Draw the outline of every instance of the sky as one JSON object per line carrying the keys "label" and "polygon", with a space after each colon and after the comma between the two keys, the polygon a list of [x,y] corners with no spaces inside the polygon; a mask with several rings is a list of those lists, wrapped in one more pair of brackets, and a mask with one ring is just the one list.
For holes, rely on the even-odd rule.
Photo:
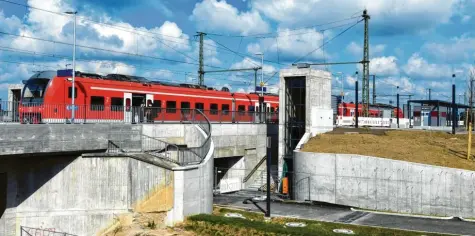
{"label": "sky", "polygon": [[[475,0],[226,0],[100,0],[0,0],[0,98],[6,100],[8,84],[20,83],[31,76],[35,71],[71,68],[74,36],[73,31],[74,17],[62,13],[68,11],[77,11],[76,26],[76,70],[101,74],[115,73],[144,76],[150,79],[186,83],[197,83],[198,59],[199,52],[197,32],[207,33],[204,39],[204,55],[205,71],[226,69],[249,68],[260,66],[262,58],[255,53],[264,53],[263,79],[270,92],[278,92],[278,70],[291,67],[293,62],[349,62],[362,60],[364,27],[361,15],[366,8],[369,15],[370,73],[376,76],[377,102],[386,103],[392,102],[399,86],[399,94],[411,95],[416,99],[426,99],[430,88],[433,99],[450,100],[452,82],[457,85],[457,102],[464,103],[469,74],[475,63]],[[354,82],[361,79],[361,65],[352,64],[315,67],[332,72],[332,93],[338,95],[344,90],[346,101],[354,101]],[[254,71],[205,74],[205,85],[220,89],[225,86],[236,92],[249,92],[254,90]],[[357,70],[360,76],[354,77]]]}

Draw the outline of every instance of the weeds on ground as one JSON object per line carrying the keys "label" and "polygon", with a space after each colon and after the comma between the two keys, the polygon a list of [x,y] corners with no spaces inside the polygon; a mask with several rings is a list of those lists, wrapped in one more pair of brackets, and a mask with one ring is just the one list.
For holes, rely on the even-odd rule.
{"label": "weeds on ground", "polygon": [[146,228],[155,229],[156,229],[156,225],[157,226],[155,222],[156,221],[148,221],[146,226],[148,227]]}

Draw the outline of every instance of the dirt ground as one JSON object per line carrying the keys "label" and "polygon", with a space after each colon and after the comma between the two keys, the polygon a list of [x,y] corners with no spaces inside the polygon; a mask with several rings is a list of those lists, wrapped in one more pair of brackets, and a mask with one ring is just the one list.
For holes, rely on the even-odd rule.
{"label": "dirt ground", "polygon": [[335,129],[333,132],[317,136],[311,139],[304,146],[303,151],[308,152],[333,153],[356,154],[373,156],[391,159],[462,169],[475,170],[474,154],[475,152],[473,145],[475,137],[472,137],[472,145],[471,160],[467,160],[467,149],[468,135],[452,135],[444,132],[424,131],[393,131],[377,129],[364,129]]}
{"label": "dirt ground", "polygon": [[177,235],[184,236],[195,236],[196,234],[192,232],[186,231],[182,227],[178,226],[171,228],[165,226],[163,222],[166,215],[166,213],[132,213],[125,215],[121,216],[116,220],[116,224],[104,233],[99,235],[108,236],[173,236]]}

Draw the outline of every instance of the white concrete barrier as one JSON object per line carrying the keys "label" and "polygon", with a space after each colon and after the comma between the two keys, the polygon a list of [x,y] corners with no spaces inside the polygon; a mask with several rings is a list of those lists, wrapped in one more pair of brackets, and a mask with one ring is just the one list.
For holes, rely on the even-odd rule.
{"label": "white concrete barrier", "polygon": [[297,200],[304,200],[319,201],[377,210],[426,215],[455,216],[475,218],[475,171],[470,171],[408,162],[360,155],[344,154],[309,153],[296,151],[294,157],[294,167],[296,171],[294,181],[294,193]]}

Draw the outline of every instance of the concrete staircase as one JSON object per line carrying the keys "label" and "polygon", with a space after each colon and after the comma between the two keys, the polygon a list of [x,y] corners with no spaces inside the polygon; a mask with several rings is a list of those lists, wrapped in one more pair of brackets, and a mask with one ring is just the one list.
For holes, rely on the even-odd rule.
{"label": "concrete staircase", "polygon": [[[256,191],[261,190],[265,190],[266,188],[267,168],[263,168],[265,169],[257,171],[253,174],[257,177],[251,182],[252,183],[245,188],[248,190],[252,190]],[[273,184],[278,177],[279,176],[275,174],[278,173],[278,166],[271,166],[271,185]]]}

